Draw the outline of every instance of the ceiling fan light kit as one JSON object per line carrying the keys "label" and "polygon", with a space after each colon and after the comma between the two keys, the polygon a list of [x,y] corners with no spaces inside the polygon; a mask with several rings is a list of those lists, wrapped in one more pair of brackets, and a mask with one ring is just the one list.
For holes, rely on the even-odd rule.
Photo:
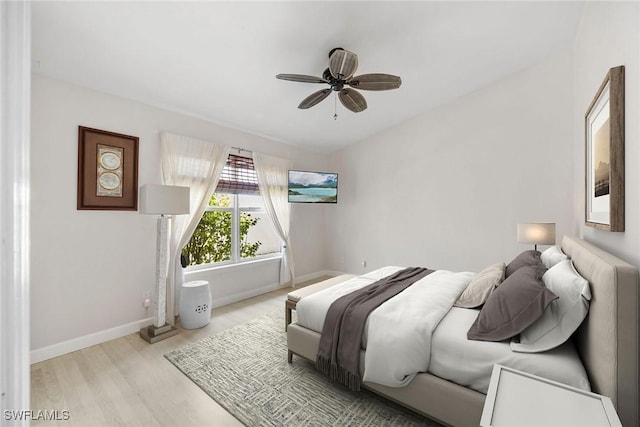
{"label": "ceiling fan light kit", "polygon": [[298,108],[307,109],[317,104],[329,96],[332,91],[337,92],[337,97],[346,108],[353,112],[361,112],[367,108],[367,103],[363,95],[354,89],[377,91],[396,89],[401,86],[401,77],[393,75],[380,73],[365,74],[357,76],[353,76],[358,66],[358,56],[354,53],[341,48],[334,48],[329,53],[329,67],[325,69],[321,77],[296,74],[279,74],[275,77],[279,79],[307,83],[324,83],[329,85],[330,87],[315,92],[308,96],[299,104]]}

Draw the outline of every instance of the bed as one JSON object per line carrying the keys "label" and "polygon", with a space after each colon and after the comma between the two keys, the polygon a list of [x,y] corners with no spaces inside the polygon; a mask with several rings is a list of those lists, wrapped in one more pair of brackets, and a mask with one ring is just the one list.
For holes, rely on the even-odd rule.
{"label": "bed", "polygon": [[[590,284],[592,299],[587,317],[573,336],[572,341],[585,369],[592,391],[610,397],[624,426],[638,426],[640,421],[638,412],[639,400],[639,305],[640,299],[638,270],[631,265],[583,240],[565,236],[560,247],[574,263],[576,269]],[[478,426],[480,420],[486,394],[425,372],[417,374],[407,386],[399,388],[385,386],[369,382],[362,383],[364,387],[429,418],[447,425],[458,426]],[[315,361],[321,334],[292,322],[287,328],[288,353]],[[361,355],[361,365],[364,364],[365,351]]]}

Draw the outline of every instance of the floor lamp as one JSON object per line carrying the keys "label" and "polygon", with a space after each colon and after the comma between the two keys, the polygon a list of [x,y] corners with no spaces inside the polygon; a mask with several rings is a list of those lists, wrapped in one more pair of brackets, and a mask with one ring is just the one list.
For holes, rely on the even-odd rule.
{"label": "floor lamp", "polygon": [[554,245],[556,241],[556,223],[519,223],[517,227],[518,243],[534,243],[534,250],[537,250],[537,244],[546,245]]}
{"label": "floor lamp", "polygon": [[151,344],[177,334],[178,330],[172,325],[166,323],[166,292],[168,257],[168,229],[169,215],[189,214],[189,187],[170,186],[153,184],[146,184],[140,188],[140,214],[158,215],[157,224],[156,257],[155,287],[154,324],[140,330],[141,337]]}

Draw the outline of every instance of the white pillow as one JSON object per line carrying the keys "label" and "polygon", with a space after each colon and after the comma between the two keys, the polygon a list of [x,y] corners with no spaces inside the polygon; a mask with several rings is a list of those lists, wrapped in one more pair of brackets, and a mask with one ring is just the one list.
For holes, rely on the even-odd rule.
{"label": "white pillow", "polygon": [[549,269],[558,263],[564,260],[566,260],[569,258],[562,251],[559,246],[552,246],[541,253],[541,260],[544,266]]}
{"label": "white pillow", "polygon": [[578,274],[570,260],[563,260],[545,272],[542,279],[546,287],[560,297],[549,304],[541,318],[526,329],[520,335],[520,343],[515,339],[510,343],[512,351],[530,353],[547,351],[560,345],[569,339],[585,318],[588,312],[591,295],[588,281]]}

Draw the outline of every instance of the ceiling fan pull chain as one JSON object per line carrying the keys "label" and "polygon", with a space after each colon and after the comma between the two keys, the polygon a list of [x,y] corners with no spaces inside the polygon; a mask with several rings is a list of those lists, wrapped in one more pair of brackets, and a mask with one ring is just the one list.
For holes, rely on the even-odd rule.
{"label": "ceiling fan pull chain", "polygon": [[334,97],[334,120],[337,120],[337,92],[334,92],[335,96]]}

